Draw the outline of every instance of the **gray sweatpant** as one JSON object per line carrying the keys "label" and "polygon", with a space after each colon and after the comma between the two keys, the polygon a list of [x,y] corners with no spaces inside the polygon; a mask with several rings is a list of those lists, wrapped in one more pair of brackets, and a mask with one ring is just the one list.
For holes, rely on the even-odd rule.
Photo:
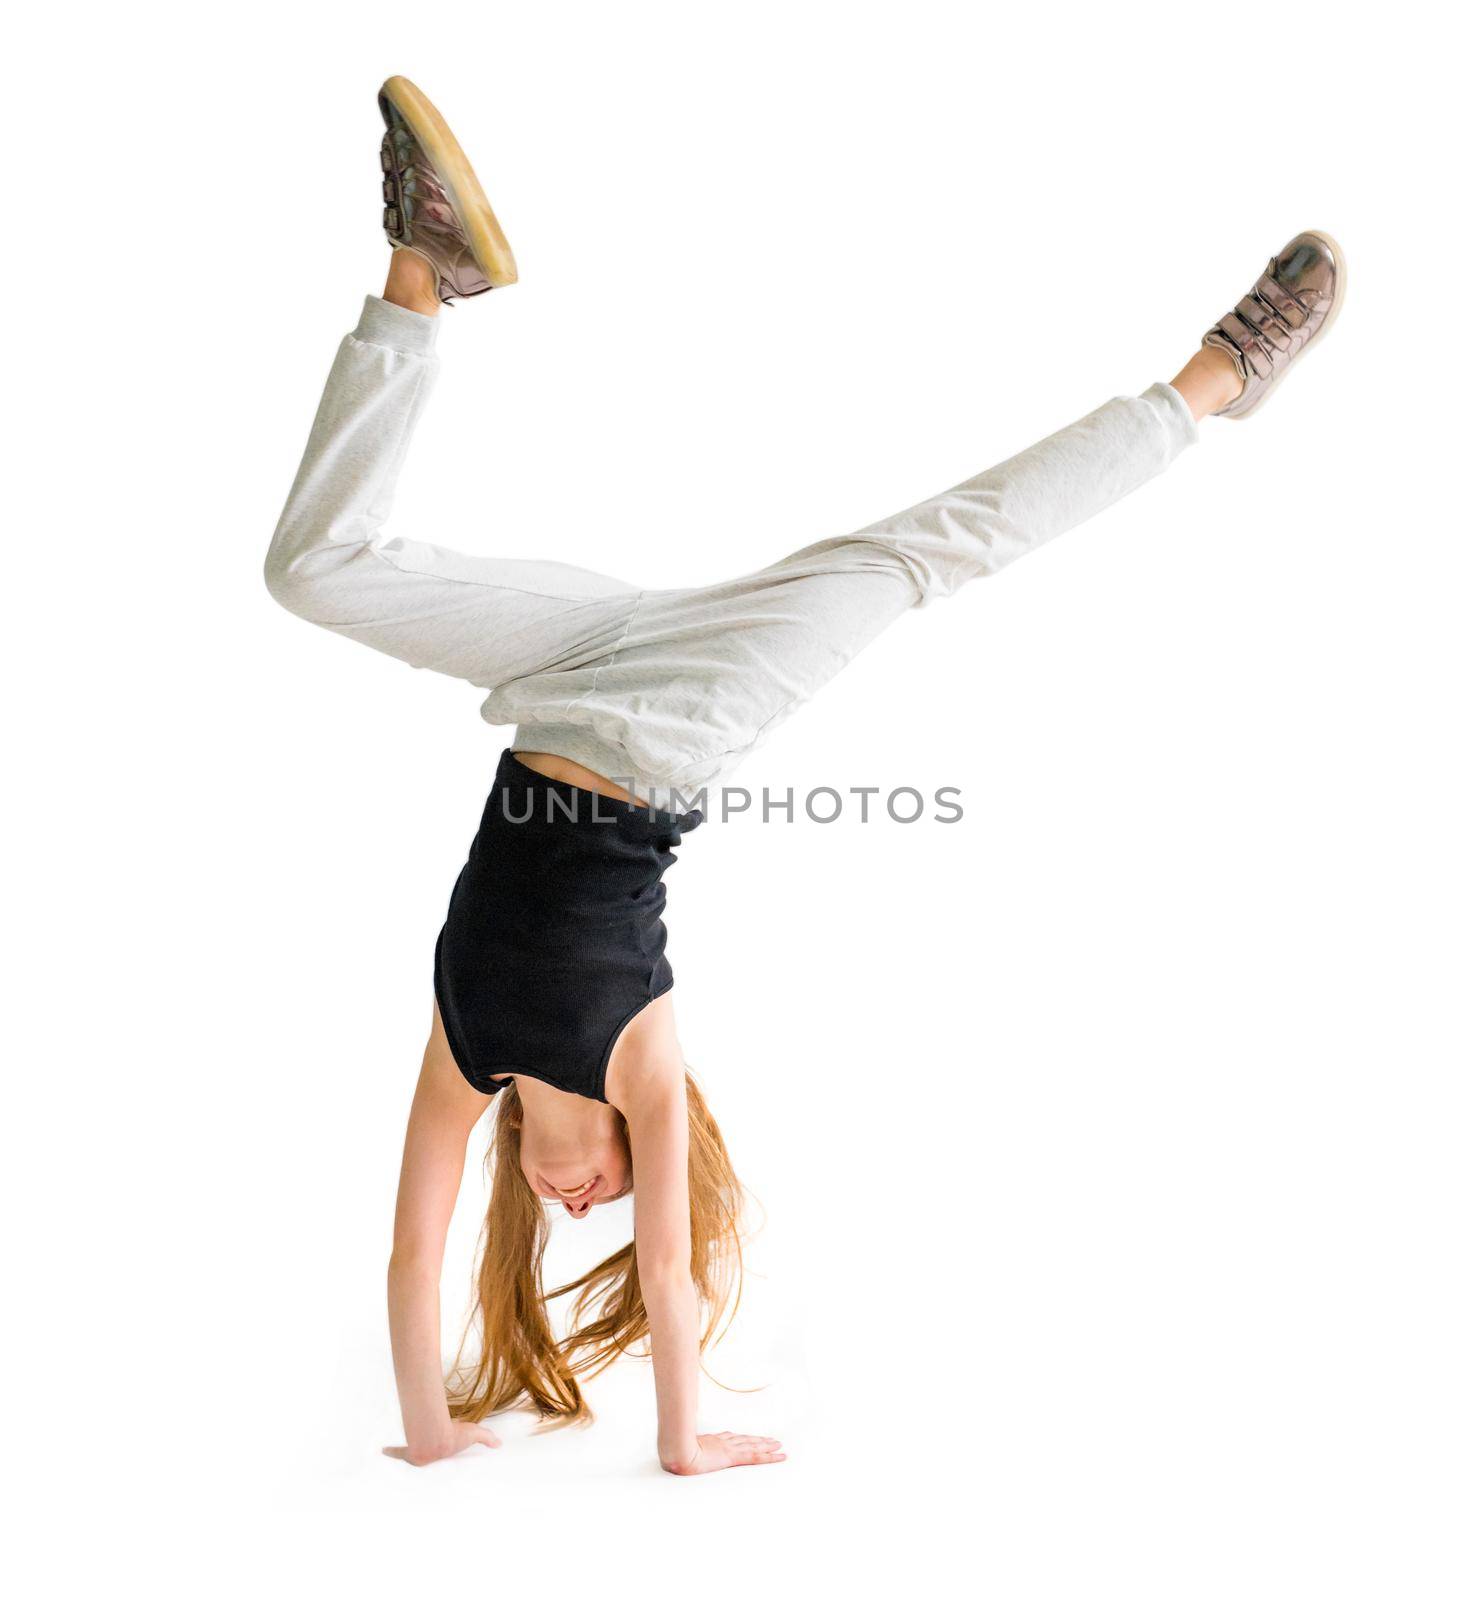
{"label": "gray sweatpant", "polygon": [[811,545],[760,571],[703,588],[643,590],[579,568],[547,561],[468,556],[385,532],[396,478],[435,373],[437,321],[371,297],[335,359],[304,456],[267,557],[266,582],[275,599],[299,616],[403,660],[491,689],[481,713],[491,723],[516,725],[514,749],[555,752],[668,807],[673,796],[712,787],[901,613],[992,572],[1111,504],[1164,469],[1197,435],[1191,414],[1176,390],[1158,383],[1137,398],[1118,398],[990,471],[855,534]]}

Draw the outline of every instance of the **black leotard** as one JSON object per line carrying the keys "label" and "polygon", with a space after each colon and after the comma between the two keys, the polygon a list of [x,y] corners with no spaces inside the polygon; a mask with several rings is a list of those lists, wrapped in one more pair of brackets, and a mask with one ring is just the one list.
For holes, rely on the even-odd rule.
{"label": "black leotard", "polygon": [[462,1074],[477,1090],[490,1094],[503,1087],[492,1074],[526,1075],[595,1100],[603,1100],[606,1067],[617,1036],[636,1013],[672,986],[662,914],[666,896],[661,879],[683,834],[703,821],[700,811],[672,815],[601,796],[531,771],[509,751],[503,753],[468,860],[456,883],[436,948],[434,989],[447,1038]]}

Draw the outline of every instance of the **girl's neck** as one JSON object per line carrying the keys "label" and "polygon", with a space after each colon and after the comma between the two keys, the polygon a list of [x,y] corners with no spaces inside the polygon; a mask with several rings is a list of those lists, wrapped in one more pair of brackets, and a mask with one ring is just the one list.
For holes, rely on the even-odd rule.
{"label": "girl's neck", "polygon": [[518,1076],[515,1081],[524,1116],[531,1121],[538,1137],[553,1143],[561,1141],[577,1144],[602,1133],[615,1115],[610,1105],[561,1090],[538,1079]]}

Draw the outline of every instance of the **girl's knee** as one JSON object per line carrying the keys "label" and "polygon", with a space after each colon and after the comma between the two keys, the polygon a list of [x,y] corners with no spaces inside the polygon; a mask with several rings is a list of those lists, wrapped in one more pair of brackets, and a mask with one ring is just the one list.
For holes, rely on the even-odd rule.
{"label": "girl's knee", "polygon": [[264,579],[267,590],[276,602],[291,613],[309,621],[320,621],[331,584],[329,575],[311,567],[307,562],[280,557],[271,551],[264,565]]}

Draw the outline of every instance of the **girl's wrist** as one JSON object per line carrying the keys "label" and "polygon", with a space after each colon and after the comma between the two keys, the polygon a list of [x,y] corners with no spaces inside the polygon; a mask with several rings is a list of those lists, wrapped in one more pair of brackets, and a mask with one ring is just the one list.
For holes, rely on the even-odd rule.
{"label": "girl's wrist", "polygon": [[450,1439],[453,1428],[453,1420],[447,1408],[442,1406],[438,1412],[432,1411],[419,1417],[404,1417],[406,1439],[409,1446],[438,1444]]}
{"label": "girl's wrist", "polygon": [[658,1447],[658,1454],[661,1466],[670,1472],[681,1471],[691,1464],[699,1449],[698,1436],[692,1433],[683,1438],[669,1439],[660,1436]]}

